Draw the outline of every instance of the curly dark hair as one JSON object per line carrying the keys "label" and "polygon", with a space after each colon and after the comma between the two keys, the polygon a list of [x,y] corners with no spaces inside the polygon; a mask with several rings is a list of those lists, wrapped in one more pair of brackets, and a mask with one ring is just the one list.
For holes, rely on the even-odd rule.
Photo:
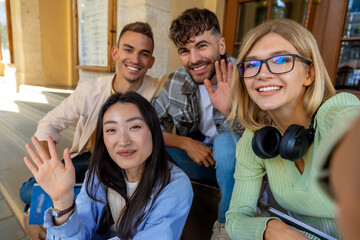
{"label": "curly dark hair", "polygon": [[173,20],[171,24],[169,37],[174,43],[177,47],[186,45],[187,43],[191,42],[191,38],[202,34],[206,31],[211,31],[212,34],[216,34],[221,35],[219,23],[217,17],[214,13],[207,9],[192,8],[186,10],[177,18]]}

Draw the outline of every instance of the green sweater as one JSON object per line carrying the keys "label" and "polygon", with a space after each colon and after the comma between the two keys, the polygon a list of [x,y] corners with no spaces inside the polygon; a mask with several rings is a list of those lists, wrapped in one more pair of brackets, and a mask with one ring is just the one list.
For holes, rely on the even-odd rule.
{"label": "green sweater", "polygon": [[314,120],[314,127],[316,131],[314,141],[304,156],[305,168],[301,175],[294,163],[283,159],[279,156],[271,159],[262,159],[256,156],[252,149],[251,143],[254,132],[247,129],[237,144],[236,155],[237,160],[235,174],[234,173],[235,183],[229,210],[226,214],[226,230],[232,240],[241,239],[263,239],[263,234],[265,230],[267,221],[271,219],[267,217],[255,217],[257,202],[264,175],[267,175],[271,190],[276,200],[284,209],[288,210],[290,215],[299,220],[334,237],[339,237],[335,223],[335,207],[332,201],[325,195],[317,184],[318,168],[316,153],[320,141],[327,141],[327,136],[335,131],[345,132],[347,126],[351,119],[360,114],[360,101],[353,95],[346,93],[339,93],[326,101],[319,109]]}

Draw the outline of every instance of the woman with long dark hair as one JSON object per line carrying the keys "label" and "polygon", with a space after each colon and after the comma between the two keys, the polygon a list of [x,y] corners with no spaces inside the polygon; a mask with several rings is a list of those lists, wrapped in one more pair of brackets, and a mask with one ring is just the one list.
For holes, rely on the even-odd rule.
{"label": "woman with long dark hair", "polygon": [[179,239],[192,203],[193,194],[191,184],[187,176],[176,166],[167,157],[161,130],[156,113],[149,102],[137,93],[129,92],[124,94],[115,94],[110,97],[101,109],[98,120],[94,150],[85,181],[80,193],[74,203],[74,191],[75,175],[68,149],[64,150],[64,164],[62,164],[57,154],[55,145],[50,136],[47,140],[51,156],[48,156],[35,137],[31,139],[38,153],[27,143],[26,148],[34,163],[27,156],[23,159],[39,184],[49,195],[53,202],[52,208],[46,211],[44,225],[47,229],[47,239],[106,239],[117,236],[121,239]]}

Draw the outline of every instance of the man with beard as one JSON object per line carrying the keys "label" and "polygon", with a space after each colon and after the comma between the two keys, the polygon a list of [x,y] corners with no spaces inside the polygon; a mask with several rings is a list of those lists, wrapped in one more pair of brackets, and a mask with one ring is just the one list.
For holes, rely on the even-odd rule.
{"label": "man with beard", "polygon": [[[191,8],[185,11],[176,19],[172,21],[170,29],[170,38],[178,49],[178,53],[183,66],[170,74],[168,79],[158,97],[153,102],[163,129],[163,135],[168,152],[174,160],[188,175],[191,179],[203,182],[218,184],[221,192],[221,198],[218,208],[218,218],[214,225],[211,239],[229,239],[224,227],[225,219],[225,214],[228,209],[234,183],[233,175],[235,168],[235,152],[236,144],[243,130],[239,123],[234,131],[238,134],[231,134],[226,118],[230,110],[214,109],[211,100],[214,94],[221,94],[223,101],[229,101],[229,93],[216,91],[218,84],[228,84],[223,82],[218,83],[214,69],[226,68],[227,63],[231,69],[237,60],[230,57],[225,53],[225,42],[221,35],[218,20],[214,13],[206,9]],[[176,133],[172,133],[172,126],[175,125]]]}
{"label": "man with beard", "polygon": [[[83,181],[91,154],[95,137],[95,130],[99,112],[102,106],[111,94],[119,92],[135,91],[151,101],[158,86],[158,81],[145,74],[152,66],[155,60],[153,56],[154,43],[152,30],[149,24],[141,22],[136,22],[126,25],[121,31],[117,45],[112,48],[112,57],[117,66],[116,74],[99,78],[91,81],[86,81],[78,85],[74,92],[59,105],[54,109],[48,113],[40,120],[35,135],[41,142],[45,149],[48,149],[46,137],[51,135],[55,142],[60,141],[60,132],[72,124],[76,124],[76,127],[72,146],[70,150],[76,173],[76,182],[80,183]],[[31,178],[20,188],[20,196],[27,206],[25,210],[26,212],[31,201],[32,187],[35,182],[35,178]],[[25,230],[32,239],[45,239],[45,232],[39,225],[27,225],[28,215],[24,219]]]}

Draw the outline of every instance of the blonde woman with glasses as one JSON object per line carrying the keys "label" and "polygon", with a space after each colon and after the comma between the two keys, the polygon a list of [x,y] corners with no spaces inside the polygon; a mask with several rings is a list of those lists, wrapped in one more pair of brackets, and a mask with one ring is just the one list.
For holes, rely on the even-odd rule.
{"label": "blonde woman with glasses", "polygon": [[[318,162],[315,155],[320,142],[328,141],[327,136],[330,132],[338,131],[341,135],[347,125],[354,116],[359,115],[360,103],[356,97],[347,93],[336,94],[323,62],[315,40],[311,33],[296,22],[286,19],[282,19],[264,23],[247,33],[243,41],[234,73],[230,76],[234,67],[230,65],[227,69],[223,62],[216,65],[217,70],[218,88],[216,92],[211,90],[207,81],[206,85],[214,106],[228,116],[231,122],[239,121],[247,128],[237,145],[236,156],[235,184],[229,210],[226,214],[226,229],[231,239],[308,239],[303,233],[276,218],[268,217],[255,217],[257,203],[264,176],[267,175],[271,190],[277,202],[293,217],[333,237],[340,237],[334,219],[335,213],[334,204],[321,190],[317,184]],[[230,92],[232,104],[220,99]]]}

